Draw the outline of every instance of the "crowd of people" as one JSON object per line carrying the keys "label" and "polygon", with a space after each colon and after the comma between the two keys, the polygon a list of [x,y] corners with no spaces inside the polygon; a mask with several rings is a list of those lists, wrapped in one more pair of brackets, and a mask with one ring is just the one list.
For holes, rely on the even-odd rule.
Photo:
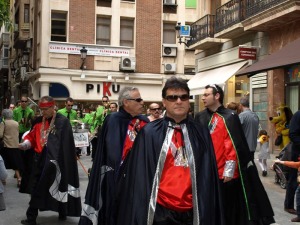
{"label": "crowd of people", "polygon": [[[58,109],[55,100],[50,96],[44,96],[37,102],[41,114],[37,116],[28,105],[28,98],[23,95],[18,105],[11,104],[8,109],[2,110],[2,121],[0,125],[0,137],[4,141],[0,161],[0,210],[6,210],[1,201],[7,174],[5,169],[14,169],[20,193],[30,193],[30,200],[25,219],[20,222],[26,225],[35,225],[39,211],[49,210],[57,212],[59,220],[66,220],[68,216],[79,217],[79,225],[103,224],[108,225],[142,225],[146,224],[161,225],[248,225],[266,225],[274,223],[274,213],[254,162],[254,153],[258,146],[259,152],[258,157],[263,176],[267,176],[267,161],[270,157],[268,135],[264,129],[259,132],[259,117],[249,109],[249,100],[247,96],[241,98],[239,103],[231,103],[224,106],[224,92],[218,85],[212,84],[206,86],[201,99],[205,109],[192,117],[190,106],[190,91],[185,80],[174,76],[167,80],[162,90],[162,105],[152,102],[144,115],[145,105],[139,89],[132,87],[126,87],[119,91],[118,102],[110,102],[108,96],[103,96],[99,106],[91,106],[89,112],[83,114],[81,110],[74,110],[74,100],[70,97],[65,100],[65,107]],[[82,148],[76,145],[73,134],[79,129],[87,129],[88,141],[86,155],[91,157],[93,162],[89,172],[89,181],[83,202],[80,195],[77,162],[82,154]],[[297,202],[298,219],[291,219],[294,222],[300,221],[300,206]],[[300,197],[299,187],[297,193]]]}

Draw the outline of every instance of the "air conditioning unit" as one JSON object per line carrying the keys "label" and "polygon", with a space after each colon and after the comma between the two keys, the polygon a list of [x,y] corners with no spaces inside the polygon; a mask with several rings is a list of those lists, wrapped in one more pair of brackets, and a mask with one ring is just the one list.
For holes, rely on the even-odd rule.
{"label": "air conditioning unit", "polygon": [[125,56],[121,57],[120,68],[120,70],[125,71],[135,71],[136,64],[136,60],[135,57],[123,57]]}
{"label": "air conditioning unit", "polygon": [[164,66],[164,73],[175,73],[176,71],[176,63],[166,63]]}
{"label": "air conditioning unit", "polygon": [[163,1],[164,5],[176,5],[176,0],[165,0]]}
{"label": "air conditioning unit", "polygon": [[170,44],[163,44],[162,51],[162,55],[165,56],[172,57],[176,57],[177,55],[177,45],[173,44],[174,45]]}

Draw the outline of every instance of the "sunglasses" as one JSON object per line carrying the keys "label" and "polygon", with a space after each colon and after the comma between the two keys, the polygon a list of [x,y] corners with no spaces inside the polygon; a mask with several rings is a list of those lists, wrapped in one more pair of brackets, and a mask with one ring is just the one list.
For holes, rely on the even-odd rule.
{"label": "sunglasses", "polygon": [[22,103],[26,103],[28,101],[21,100]]}
{"label": "sunglasses", "polygon": [[66,106],[72,107],[74,105],[68,105]]}
{"label": "sunglasses", "polygon": [[181,101],[185,101],[189,100],[189,96],[190,97],[188,94],[184,94],[180,96],[178,95],[169,95],[165,97],[166,100],[172,102],[176,102],[178,99],[179,97]]}
{"label": "sunglasses", "polygon": [[109,101],[102,101],[103,103],[107,103]]}
{"label": "sunglasses", "polygon": [[130,98],[126,100],[132,100],[138,102],[142,102],[144,100],[142,98],[138,98],[134,99],[133,98]]}
{"label": "sunglasses", "polygon": [[161,108],[154,108],[152,109],[149,110],[157,111],[161,110]]}

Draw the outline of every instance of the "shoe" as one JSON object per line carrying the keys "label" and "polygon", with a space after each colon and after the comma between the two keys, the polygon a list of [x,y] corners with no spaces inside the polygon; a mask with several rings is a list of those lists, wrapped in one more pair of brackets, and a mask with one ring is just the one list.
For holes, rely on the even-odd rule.
{"label": "shoe", "polygon": [[58,219],[62,221],[66,220],[68,218],[64,215],[59,215]]}
{"label": "shoe", "polygon": [[290,209],[286,208],[283,210],[291,214],[297,215],[296,210],[292,208]]}
{"label": "shoe", "polygon": [[25,219],[26,220],[21,220],[21,224],[28,225],[37,225],[36,221]]}
{"label": "shoe", "polygon": [[263,171],[262,174],[262,176],[265,176],[263,177],[267,176],[267,171]]}
{"label": "shoe", "polygon": [[291,222],[300,222],[300,217],[296,217],[292,219],[291,218]]}

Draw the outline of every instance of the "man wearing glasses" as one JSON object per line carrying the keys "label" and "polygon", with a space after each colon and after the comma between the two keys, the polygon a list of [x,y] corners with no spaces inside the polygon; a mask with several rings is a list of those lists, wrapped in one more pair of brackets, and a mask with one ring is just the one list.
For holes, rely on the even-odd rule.
{"label": "man wearing glasses", "polygon": [[21,98],[20,105],[13,110],[13,119],[19,123],[19,141],[21,141],[23,135],[26,131],[30,130],[31,126],[32,119],[34,118],[34,111],[29,107],[28,106],[28,99],[26,96],[22,96]]}
{"label": "man wearing glasses", "polygon": [[[36,219],[38,215],[38,210],[45,211],[54,211],[59,213],[59,220],[66,220],[68,216],[80,217],[81,209],[81,202],[79,186],[79,181],[77,164],[74,149],[75,148],[72,130],[70,123],[63,115],[56,113],[55,108],[55,100],[50,96],[43,96],[39,102],[39,107],[43,115],[36,118],[35,122],[31,131],[25,136],[24,141],[18,147],[22,150],[34,149],[35,153],[32,172],[29,187],[30,185],[29,193],[31,197],[28,208],[26,212],[27,219],[21,221],[22,224],[29,225],[36,225]],[[49,224],[56,224],[59,222],[53,221]]]}
{"label": "man wearing glasses", "polygon": [[65,100],[65,107],[61,109],[60,109],[56,112],[59,113],[68,118],[72,126],[76,124],[76,123],[75,119],[76,120],[78,119],[76,110],[72,109],[73,105],[74,105],[74,101],[73,98],[69,97]]}
{"label": "man wearing glasses", "polygon": [[120,206],[117,212],[117,220],[115,224],[120,225],[200,225],[224,225],[223,221],[219,191],[216,164],[214,159],[213,148],[207,127],[202,127],[194,122],[188,115],[190,105],[189,101],[190,91],[185,80],[171,76],[166,82],[162,92],[162,98],[163,105],[166,109],[166,113],[164,118],[148,124],[139,134],[136,139],[134,147],[120,171],[119,194],[117,200]]}
{"label": "man wearing glasses", "polygon": [[203,103],[206,109],[195,115],[195,121],[209,128],[213,144],[218,169],[219,183],[223,197],[223,206],[226,224],[231,225],[251,224],[255,225],[262,224],[267,225],[275,222],[273,218],[274,214],[269,199],[261,182],[255,165],[251,157],[250,152],[238,115],[231,110],[224,107],[223,105],[224,91],[217,85],[214,84],[206,86],[202,98]]}
{"label": "man wearing glasses", "polygon": [[85,200],[83,207],[82,215],[79,222],[79,225],[103,224],[108,225],[115,225],[115,212],[118,205],[115,200],[117,184],[117,179],[119,172],[120,165],[123,163],[126,157],[130,152],[136,136],[144,125],[145,126],[149,121],[145,116],[141,115],[144,109],[144,103],[142,98],[138,89],[134,87],[125,87],[120,91],[118,99],[119,111],[108,115],[107,116],[102,126],[101,132],[98,137],[98,143],[95,157],[93,162],[93,166],[90,174],[90,178],[86,193]]}
{"label": "man wearing glasses", "polygon": [[151,122],[157,119],[162,118],[162,110],[159,104],[155,103],[153,103],[149,105],[150,116],[149,114],[148,118],[150,122]]}

